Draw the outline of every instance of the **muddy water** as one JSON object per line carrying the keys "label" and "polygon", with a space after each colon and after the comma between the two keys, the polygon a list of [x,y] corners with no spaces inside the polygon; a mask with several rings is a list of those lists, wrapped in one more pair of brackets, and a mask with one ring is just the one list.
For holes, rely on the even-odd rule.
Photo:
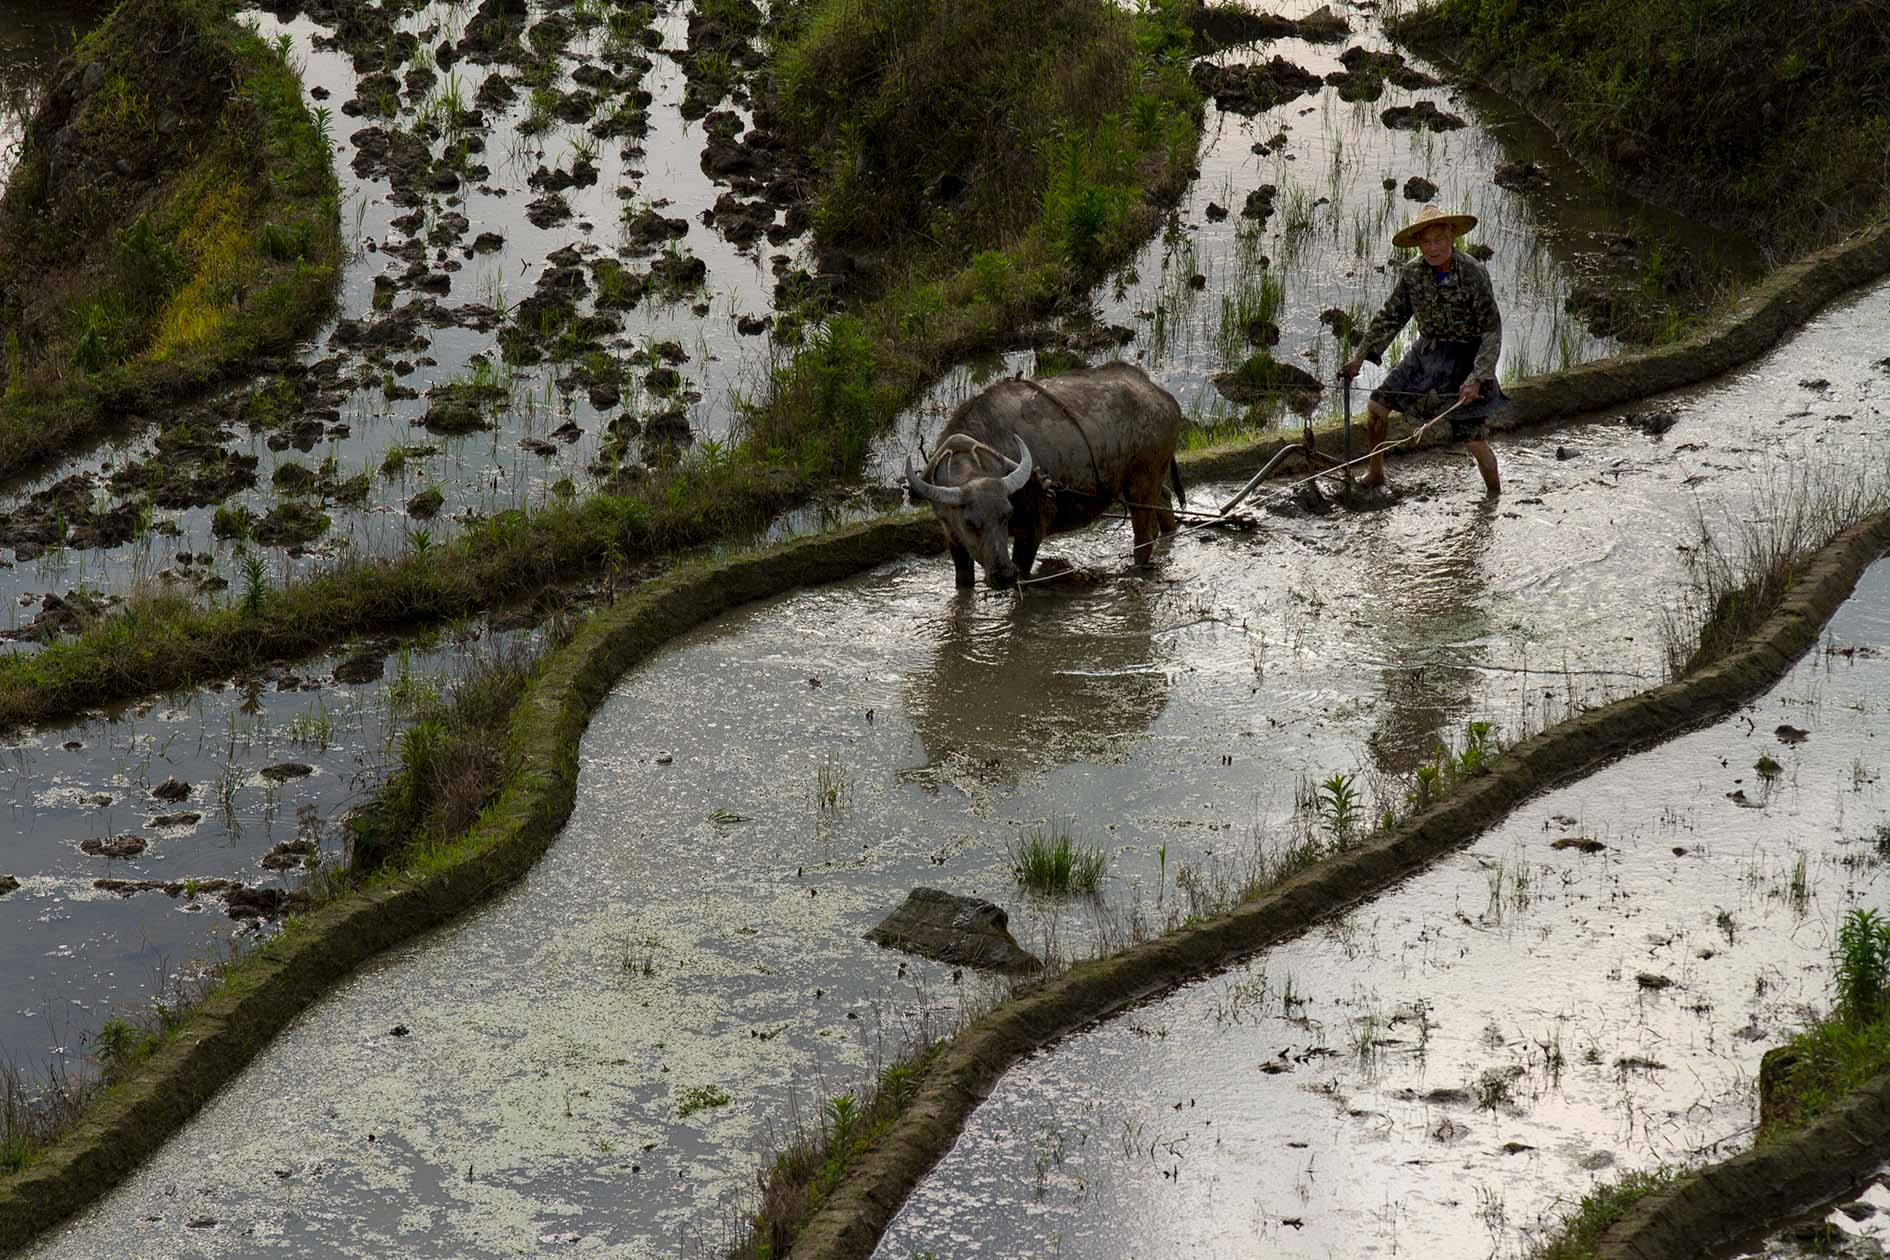
{"label": "muddy water", "polygon": [[[341,316],[375,322],[375,281],[404,277],[410,264],[390,252],[419,240],[423,267],[446,287],[436,294],[396,288],[389,316],[427,296],[449,312],[419,326],[420,343],[377,355],[352,349],[326,327],[303,360],[331,383],[287,409],[286,419],[315,418],[314,430],[290,443],[281,427],[249,425],[245,390],[206,405],[195,420],[230,425],[226,448],[256,459],[255,485],[220,500],[262,514],[296,496],[281,488],[302,469],[341,480],[371,474],[365,499],[346,505],[324,491],[308,496],[333,522],[319,538],[296,546],[263,548],[273,580],[290,581],[327,559],[349,554],[388,554],[442,540],[472,516],[543,505],[562,481],[579,490],[592,487],[607,423],[625,415],[638,422],[674,405],[688,431],[726,438],[733,396],[759,393],[773,351],[767,337],[738,333],[737,318],[771,313],[775,258],[785,265],[800,245],[737,247],[700,219],[726,189],[701,171],[704,125],[679,116],[684,77],[672,56],[685,48],[687,6],[664,6],[650,30],[656,49],[616,44],[603,26],[583,27],[550,62],[554,87],[570,91],[574,71],[612,67],[653,95],[641,133],[599,141],[593,124],[530,128],[531,92],[522,67],[461,60],[423,89],[402,89],[394,120],[361,113],[361,79],[334,31],[310,19],[248,15],[269,38],[288,36],[308,87],[331,113],[345,237],[356,250],[340,289]],[[478,310],[511,311],[532,294],[553,252],[570,246],[583,261],[616,257],[638,274],[664,253],[701,259],[708,271],[701,286],[625,310],[601,352],[623,401],[603,406],[571,378],[572,360],[529,365],[507,361],[494,330],[460,326]],[[110,547],[46,546],[0,570],[0,589],[15,627],[34,616],[41,596],[78,587],[113,594],[171,572],[178,552],[208,554],[210,574],[237,581],[243,549],[213,536],[213,503],[186,509],[160,509],[130,543]],[[468,109],[489,72],[513,82],[516,101],[484,110],[477,131],[437,134],[427,146],[435,158],[468,135],[487,174],[450,193],[414,197],[414,180],[356,172],[361,137],[376,127],[418,128],[454,93]],[[131,433],[18,486],[1,508],[14,508],[76,473],[93,479],[89,501],[104,510],[122,499],[106,485],[112,474],[154,456],[149,436]],[[498,384],[483,418],[491,430],[457,437],[421,428],[433,387],[471,382],[482,361]],[[528,181],[588,156],[597,180],[561,193],[569,213],[548,227],[534,226],[526,209],[540,194]],[[435,2],[397,19],[393,33],[416,35],[428,50],[457,42],[471,13],[465,5]],[[623,239],[624,214],[645,208],[680,221],[673,245],[641,250]],[[680,382],[659,392],[648,385],[651,369],[673,363]],[[438,490],[438,515],[420,518],[407,511],[410,500]],[[471,248],[483,232],[504,239],[492,253]],[[457,213],[464,225],[441,236],[443,222]],[[634,59],[647,54],[651,65],[637,78]],[[664,345],[671,357],[651,360],[652,348]],[[746,108],[729,111],[746,126]]]}
{"label": "muddy water", "polygon": [[[341,815],[380,783],[395,756],[393,742],[417,701],[472,657],[502,650],[517,634],[489,635],[474,626],[425,642],[387,643],[289,668],[271,668],[194,693],[146,702],[114,714],[0,740],[0,797],[8,839],[0,849],[0,873],[20,881],[0,908],[0,1059],[35,1075],[41,1067],[83,1068],[93,1033],[106,1017],[187,995],[204,968],[272,924],[262,917],[232,918],[226,880],[255,889],[293,891],[316,865],[336,866],[343,858]],[[123,858],[86,852],[83,845],[130,836],[144,843],[142,850]],[[126,888],[151,880],[165,888]],[[335,680],[337,668],[355,681]]]}
{"label": "muddy water", "polygon": [[[1269,1256],[1517,1254],[1599,1177],[1732,1152],[1749,1142],[1760,1054],[1826,998],[1836,925],[1851,907],[1880,905],[1887,880],[1873,830],[1890,819],[1883,738],[1890,685],[1890,563],[1878,563],[1828,629],[1827,643],[1747,711],[1534,801],[1456,857],[1310,934],[1053,1048],[1012,1071],[898,1219],[879,1251],[889,1257],[947,1245],[952,1254],[1248,1255],[1259,1238]],[[1591,854],[1553,844],[1577,836],[1606,846]],[[1762,757],[1779,765],[1770,780],[1753,770]]]}
{"label": "muddy water", "polygon": [[[550,62],[554,87],[569,91],[579,71],[608,67],[652,93],[644,132],[596,142],[593,124],[562,123],[532,131],[531,67],[463,59],[443,72],[410,58],[391,120],[379,118],[337,30],[313,19],[251,15],[267,37],[286,36],[335,138],[344,234],[355,251],[340,288],[341,317],[375,320],[376,282],[405,274],[404,246],[424,239],[426,269],[444,282],[443,308],[518,306],[562,247],[645,271],[652,260],[622,240],[623,213],[648,207],[683,223],[675,251],[702,259],[708,275],[700,291],[636,306],[605,350],[627,372],[623,402],[603,407],[569,380],[569,364],[506,366],[494,332],[448,322],[421,328],[427,344],[376,356],[345,346],[325,327],[299,361],[335,377],[293,414],[321,418],[316,436],[298,445],[242,419],[249,386],[200,410],[230,426],[227,448],[256,460],[256,485],[227,499],[260,515],[292,497],[274,486],[299,471],[373,475],[365,500],[352,506],[314,495],[333,525],[305,546],[244,548],[212,536],[213,505],[154,511],[149,527],[118,547],[53,546],[0,563],[0,630],[17,630],[71,590],[114,596],[144,581],[226,600],[258,553],[272,585],[302,578],[332,557],[433,545],[470,515],[544,503],[560,480],[587,489],[612,419],[649,416],[669,403],[647,387],[651,364],[631,361],[663,341],[682,350],[680,394],[689,425],[706,441],[727,437],[736,395],[758,393],[777,349],[768,337],[741,334],[738,317],[769,314],[777,266],[805,264],[800,240],[738,247],[701,219],[727,187],[702,171],[707,125],[680,116],[688,7],[667,5],[629,48],[605,27],[582,27]],[[1570,282],[1607,261],[1593,230],[1637,216],[1671,234],[1687,229],[1595,194],[1518,119],[1492,102],[1454,103],[1447,89],[1389,89],[1380,102],[1347,105],[1329,87],[1250,120],[1210,108],[1199,179],[1172,229],[1097,294],[1100,317],[1136,331],[1127,351],[1209,418],[1222,412],[1206,379],[1247,352],[1219,341],[1224,307],[1266,276],[1280,284],[1281,356],[1315,367],[1322,308],[1376,302],[1384,233],[1418,204],[1381,191],[1380,174],[1429,174],[1443,204],[1479,212],[1516,346],[1532,364],[1608,350],[1558,310]],[[0,858],[0,870],[33,888],[34,925],[0,937],[39,963],[12,971],[22,989],[1,991],[0,1053],[30,1062],[45,1048],[80,1045],[100,1014],[196,954],[190,922],[148,893],[122,903],[86,891],[87,875],[170,880],[181,843],[132,863],[77,858],[76,843],[204,803],[158,810],[126,766],[152,762],[152,747],[227,750],[232,720],[240,731],[320,727],[361,708],[354,687],[301,691],[325,679],[345,653],[296,669],[291,691],[263,678],[259,714],[243,713],[238,691],[206,691],[159,705],[163,725],[90,723],[25,739],[13,797],[36,802],[30,839]],[[371,127],[419,128],[449,94],[468,104],[493,71],[514,85],[516,101],[487,107],[473,135],[488,176],[413,199],[414,181],[356,169]],[[327,818],[356,794],[391,729],[376,697],[344,744],[294,752],[321,772],[277,793],[280,820],[311,804]],[[419,427],[433,386],[469,380],[482,357],[505,381],[487,433],[441,438]],[[148,435],[124,434],[9,493],[3,511],[77,473],[94,479],[81,497],[106,510],[121,502],[108,477],[154,455]],[[1434,697],[1410,703],[1381,736],[1393,764],[1406,764],[1438,720],[1453,720],[1476,676],[1471,666]],[[595,144],[596,183],[564,192],[570,218],[543,228],[526,217],[533,174],[570,167]],[[1383,48],[1374,18],[1360,17],[1352,40],[1323,46],[1293,41],[1219,54],[1226,63],[1281,54],[1325,74],[1348,43]],[[206,822],[228,859],[194,864],[178,878],[235,878],[267,854],[276,834],[251,822],[236,841]],[[468,6],[435,2],[397,18],[393,29],[432,50],[456,43],[471,15]],[[1441,569],[1369,615],[1448,621],[1457,579]],[[1436,137],[1386,130],[1378,110],[1425,99],[1468,118],[1469,128]],[[1234,207],[1261,181],[1277,185],[1279,210],[1262,230],[1207,219],[1209,201]],[[944,406],[998,370],[1027,366],[1028,355],[956,373],[914,417],[919,430],[936,430]],[[1549,187],[1524,194],[1494,187],[1488,175],[1499,154],[1548,164]],[[234,773],[221,753],[182,768],[201,793]],[[44,20],[0,16],[22,46],[45,47]],[[912,438],[910,425],[882,445],[883,475],[895,473]],[[1278,629],[1227,649],[1281,659]],[[439,490],[441,514],[425,521],[408,515],[410,499]],[[48,1031],[47,1009],[75,1005],[85,1017]],[[1307,604],[1297,639],[1316,639],[1319,609]],[[469,244],[488,231],[504,239],[495,253],[471,253]],[[1472,543],[1448,560],[1473,578]],[[818,526],[816,510],[783,522],[784,530]],[[1287,142],[1263,157],[1252,146],[1284,132]],[[457,139],[443,132],[426,143],[436,158]],[[401,287],[388,314],[397,314],[419,296]],[[723,105],[745,126],[750,112],[738,96]],[[1161,679],[1149,673],[1132,684],[1157,693]],[[1311,561],[1301,587],[1319,596]],[[465,228],[435,239],[457,213]],[[388,384],[420,395],[390,399]]]}
{"label": "muddy water", "polygon": [[[1128,538],[1109,528],[1060,540],[1050,549],[1099,575],[1023,598],[955,594],[940,559],[891,565],[854,580],[745,609],[678,642],[618,685],[584,740],[579,802],[560,842],[522,884],[491,907],[380,961],[307,1014],[144,1170],[36,1254],[81,1250],[453,1255],[566,1244],[579,1253],[693,1254],[712,1246],[745,1198],[770,1131],[852,1087],[908,1030],[948,1025],[993,987],[858,939],[916,883],[999,900],[1021,941],[1037,951],[1080,954],[1190,906],[1185,887],[1239,863],[1255,830],[1289,825],[1297,786],[1339,770],[1365,780],[1405,770],[1434,740],[1488,717],[1504,735],[1558,717],[1566,705],[1641,688],[1658,670],[1657,613],[1696,508],[1713,518],[1754,513],[1754,487],[1786,462],[1846,447],[1881,475],[1885,452],[1868,441],[1890,394],[1876,359],[1890,288],[1848,302],[1751,370],[1666,402],[1683,409],[1676,428],[1654,441],[1616,421],[1501,443],[1511,493],[1494,509],[1473,495],[1474,475],[1459,453],[1428,455],[1396,471],[1409,497],[1391,511],[1310,519],[1267,517],[1258,532],[1179,539],[1154,573],[1126,571]],[[1772,826],[1787,814],[1821,819],[1836,791],[1808,759],[1838,745],[1841,683],[1874,660],[1829,660],[1818,704],[1793,707],[1813,742],[1790,749],[1741,735],[1714,763],[1676,778],[1702,785],[1691,831],[1674,843],[1707,850],[1691,867],[1616,798],[1646,787],[1581,797],[1570,816],[1612,848],[1583,865],[1538,851],[1552,836],[1518,823],[1530,910],[1484,926],[1489,872],[1463,858],[1471,926],[1425,902],[1441,942],[1364,995],[1308,966],[1295,989],[1320,1003],[1329,1046],[1343,1047],[1341,1020],[1377,1004],[1385,1038],[1411,1037],[1398,1006],[1423,997],[1421,967],[1500,941],[1503,964],[1547,930],[1544,987],[1598,969],[1557,970],[1551,950],[1574,949],[1622,913],[1622,975],[1660,969],[1679,983],[1648,998],[1662,1036],[1742,1027],[1747,1008],[1698,975],[1708,943],[1686,883],[1657,894],[1632,861],[1674,871],[1745,869],[1753,846],[1707,835],[1731,780],[1764,748],[1799,768],[1746,826]],[[1064,824],[1110,856],[1101,903],[1032,903],[1012,887],[1007,845],[1033,825]],[[1773,966],[1773,1027],[1787,1003],[1817,996],[1790,950],[1825,921],[1767,891],[1779,882],[1775,858],[1746,900],[1731,901],[1743,967]],[[1645,1150],[1647,1087],[1636,1078],[1634,1140],[1582,1094],[1569,1123],[1584,1126],[1584,1148],[1631,1163]],[[1477,1044],[1485,1020],[1437,1010],[1432,1063],[1442,1085],[1496,1063],[1442,1045]],[[1564,1081],[1591,1078],[1580,1058],[1592,1041],[1611,1072],[1633,1043],[1610,1017],[1565,1022]],[[1504,1045],[1548,1033],[1567,1001],[1500,1007]],[[1822,915],[1854,875],[1817,851],[1808,903]],[[1356,915],[1342,935],[1399,968],[1403,947]],[[1440,1110],[1482,1143],[1496,1132],[1488,1116]],[[1363,1137],[1345,1121],[1307,1129],[1336,1148]],[[1709,985],[1713,1019],[1685,1010],[1691,985]],[[1834,633],[1871,643],[1878,630],[1846,620]],[[1876,785],[1844,797],[1854,825]],[[1342,1065],[1312,1057],[1292,1084]],[[1678,1092],[1691,1069],[1662,1071],[1659,1084]],[[1319,1043],[1304,1029],[1265,1053]],[[1797,382],[1815,373],[1835,382],[1825,392]]]}

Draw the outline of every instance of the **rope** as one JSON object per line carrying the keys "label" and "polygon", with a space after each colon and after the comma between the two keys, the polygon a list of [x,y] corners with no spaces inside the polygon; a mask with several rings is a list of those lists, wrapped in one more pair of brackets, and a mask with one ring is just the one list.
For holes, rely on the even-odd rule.
{"label": "rope", "polygon": [[1021,374],[1014,380],[1029,387],[1046,400],[1074,427],[1083,441],[1089,458],[1096,489],[1087,497],[1099,497],[1105,493],[1105,484],[1099,469],[1092,445],[1081,423],[1066,404],[1037,381],[1023,378]]}
{"label": "rope", "polygon": [[[1425,422],[1403,438],[1385,440],[1361,456],[1274,488],[1268,497],[1275,498],[1285,495],[1328,474],[1366,462],[1399,446],[1416,441],[1428,430],[1447,419],[1451,412],[1463,403],[1459,402],[1430,420]],[[1224,514],[1202,522],[1178,528],[1168,537],[1176,538],[1222,524],[1229,518]],[[1020,589],[1027,585],[1056,580],[1065,576],[1064,571],[1058,573],[1019,579],[1015,586]],[[1255,502],[1256,507],[1267,501],[1267,496]]]}

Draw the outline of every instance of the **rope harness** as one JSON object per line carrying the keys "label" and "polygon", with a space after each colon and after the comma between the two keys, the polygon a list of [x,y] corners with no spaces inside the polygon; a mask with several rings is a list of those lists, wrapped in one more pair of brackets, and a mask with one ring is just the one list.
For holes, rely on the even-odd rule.
{"label": "rope harness", "polygon": [[[1316,481],[1319,477],[1364,463],[1399,446],[1416,441],[1430,429],[1448,418],[1453,411],[1466,404],[1461,400],[1401,438],[1383,441],[1362,455],[1274,488],[1265,499],[1277,499]],[[1205,520],[1179,528],[1169,537],[1174,538],[1225,524],[1243,495],[1235,498],[1217,514]],[[1028,585],[1057,580],[1065,576],[1065,572],[1018,579],[1016,585],[1019,589]],[[1149,507],[1132,503],[1131,507]]]}
{"label": "rope harness", "polygon": [[[1067,420],[1082,439],[1091,466],[1095,489],[1087,493],[1087,497],[1101,498],[1105,496],[1104,484],[1092,445],[1081,423],[1071,410],[1058,398],[1037,381],[1024,378],[1020,373],[1015,380],[1027,386],[1052,405],[1053,409]],[[1068,487],[1062,488],[1073,493],[1085,493]]]}

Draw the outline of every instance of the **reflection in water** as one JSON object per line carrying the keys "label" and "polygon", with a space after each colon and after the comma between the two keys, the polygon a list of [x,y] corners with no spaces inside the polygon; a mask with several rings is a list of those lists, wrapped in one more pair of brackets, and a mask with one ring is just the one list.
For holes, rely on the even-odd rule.
{"label": "reflection in water", "polygon": [[977,593],[961,594],[941,616],[934,659],[912,674],[908,704],[930,767],[952,760],[1014,782],[1023,773],[1078,760],[1111,759],[1159,716],[1168,702],[1170,685],[1154,639],[1150,596],[1137,584],[1124,582],[1100,596],[1033,593],[1025,598],[994,600]]}
{"label": "reflection in water", "polygon": [[1375,768],[1386,774],[1406,774],[1430,757],[1439,741],[1455,738],[1477,692],[1484,651],[1481,641],[1489,631],[1489,580],[1482,557],[1491,545],[1495,501],[1481,500],[1464,521],[1416,546],[1377,530],[1362,561],[1377,575],[1378,600],[1367,613],[1380,640],[1385,703],[1367,741]]}

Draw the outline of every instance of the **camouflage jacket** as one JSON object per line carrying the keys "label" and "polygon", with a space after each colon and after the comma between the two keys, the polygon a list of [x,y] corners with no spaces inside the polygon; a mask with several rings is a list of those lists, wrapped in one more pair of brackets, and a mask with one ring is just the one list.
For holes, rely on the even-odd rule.
{"label": "camouflage jacket", "polygon": [[1494,379],[1501,343],[1501,320],[1487,270],[1460,250],[1454,252],[1453,269],[1442,285],[1435,281],[1431,267],[1420,254],[1400,268],[1393,292],[1367,329],[1360,350],[1365,359],[1377,364],[1390,343],[1414,315],[1421,335],[1434,340],[1479,341],[1472,374],[1479,380]]}

